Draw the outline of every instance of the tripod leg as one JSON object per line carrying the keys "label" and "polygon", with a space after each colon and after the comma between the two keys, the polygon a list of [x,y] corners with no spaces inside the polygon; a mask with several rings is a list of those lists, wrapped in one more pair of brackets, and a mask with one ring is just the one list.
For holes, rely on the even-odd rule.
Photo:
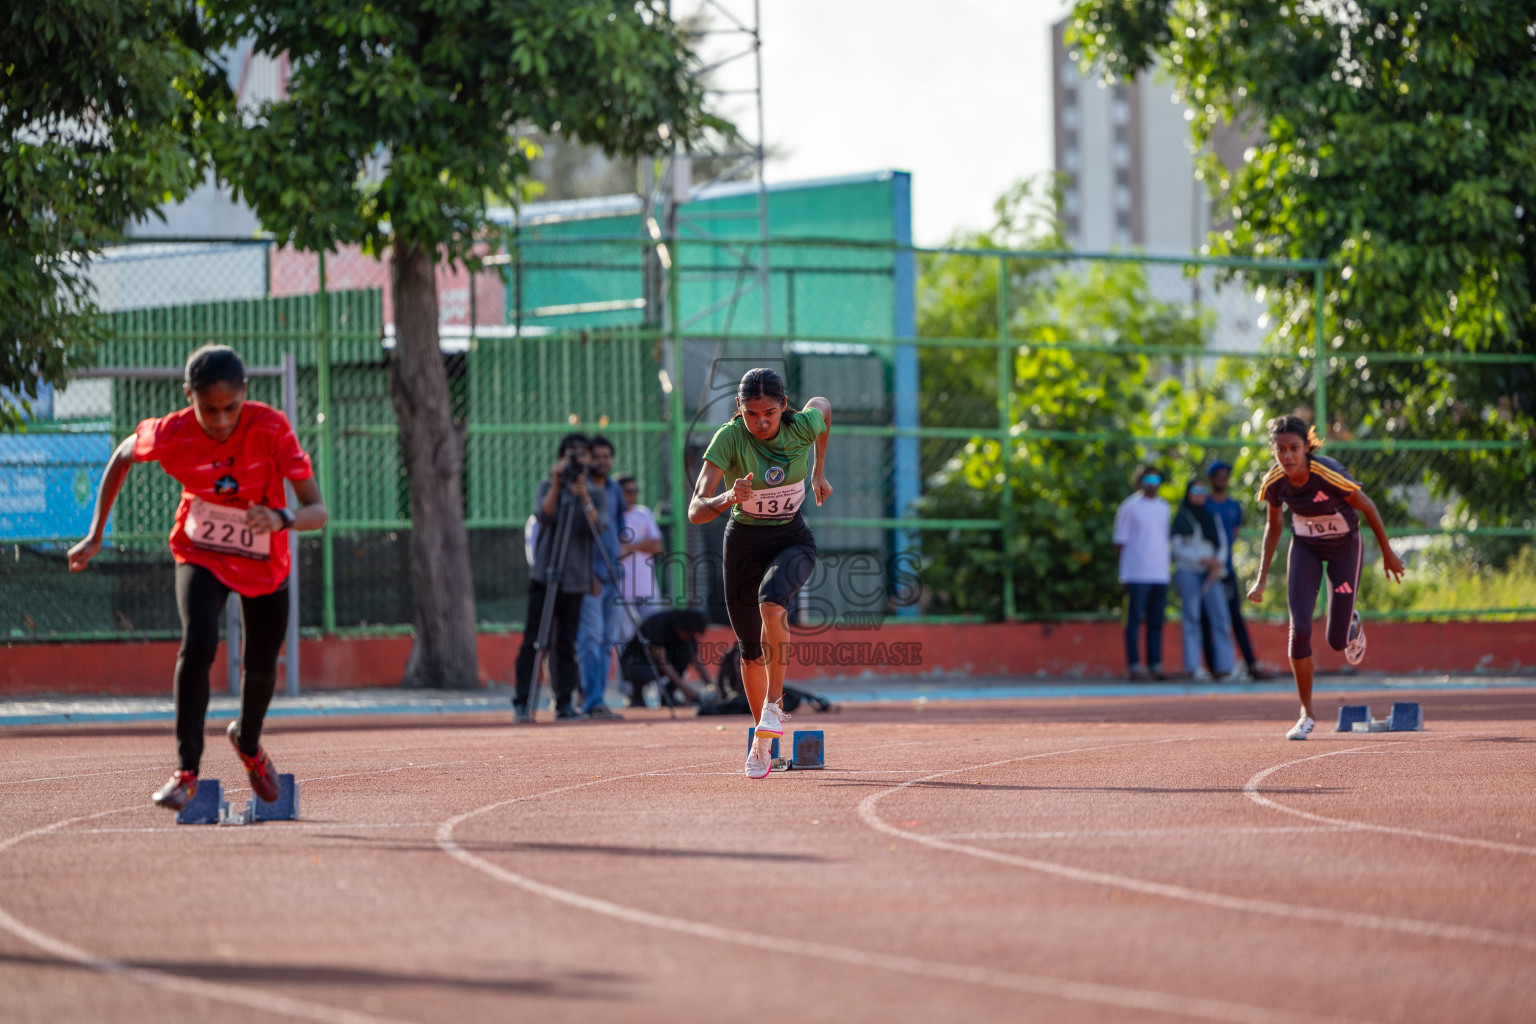
{"label": "tripod leg", "polygon": [[[535,643],[535,657],[530,701],[528,710],[531,721],[536,719],[536,711],[542,683],[542,669],[548,660],[549,644],[556,602],[559,598],[564,566],[568,551],[575,505],[562,499],[560,504],[553,558],[546,571],[544,602],[541,611],[539,628]],[[552,684],[555,670],[551,668]],[[560,703],[556,695],[555,704]]]}

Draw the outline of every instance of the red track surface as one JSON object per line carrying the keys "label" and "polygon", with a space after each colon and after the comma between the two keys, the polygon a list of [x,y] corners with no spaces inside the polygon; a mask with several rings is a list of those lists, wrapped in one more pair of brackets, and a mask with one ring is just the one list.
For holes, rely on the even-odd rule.
{"label": "red track surface", "polygon": [[[513,728],[501,717],[275,721],[266,741],[281,769],[300,776],[304,821],[237,828],[177,827],[146,798],[170,771],[168,726],[44,728],[0,732],[0,1014],[6,1021],[736,1021],[761,1018],[824,1021],[1530,1021],[1536,1011],[1536,690],[1421,695],[1430,732],[1360,735],[1320,732],[1306,744],[1281,740],[1295,705],[1271,696],[897,706],[797,717],[791,726],[826,729],[830,770],[743,778],[744,719],[630,720],[617,724]],[[205,775],[240,779],[232,754],[211,730]]]}

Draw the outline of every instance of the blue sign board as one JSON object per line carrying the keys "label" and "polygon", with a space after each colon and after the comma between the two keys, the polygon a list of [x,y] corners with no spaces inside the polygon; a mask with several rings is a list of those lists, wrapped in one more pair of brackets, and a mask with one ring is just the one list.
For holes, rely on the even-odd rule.
{"label": "blue sign board", "polygon": [[97,487],[114,446],[110,433],[50,434],[22,434],[0,433],[0,542],[51,539],[70,541],[81,539],[88,532]]}

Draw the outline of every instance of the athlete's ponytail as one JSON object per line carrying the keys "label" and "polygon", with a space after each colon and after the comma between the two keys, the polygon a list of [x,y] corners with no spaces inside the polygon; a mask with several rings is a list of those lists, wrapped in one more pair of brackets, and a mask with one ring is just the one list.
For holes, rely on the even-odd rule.
{"label": "athlete's ponytail", "polygon": [[[795,410],[787,404],[787,397],[784,381],[774,370],[763,367],[749,369],[740,381],[737,396],[739,402],[757,398],[765,398],[786,403],[786,407],[782,414],[782,423],[792,423],[796,414]],[[735,416],[740,415],[739,409]]]}
{"label": "athlete's ponytail", "polygon": [[1313,426],[1294,414],[1274,418],[1267,423],[1268,437],[1272,443],[1278,435],[1293,434],[1305,441],[1308,452],[1316,451],[1323,445]]}

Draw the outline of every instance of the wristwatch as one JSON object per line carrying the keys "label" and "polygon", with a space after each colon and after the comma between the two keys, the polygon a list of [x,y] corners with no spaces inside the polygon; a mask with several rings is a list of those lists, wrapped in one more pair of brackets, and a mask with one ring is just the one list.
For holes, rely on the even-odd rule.
{"label": "wristwatch", "polygon": [[292,529],[295,522],[295,515],[292,511],[285,507],[280,507],[273,510],[278,514],[283,523],[283,529]]}

